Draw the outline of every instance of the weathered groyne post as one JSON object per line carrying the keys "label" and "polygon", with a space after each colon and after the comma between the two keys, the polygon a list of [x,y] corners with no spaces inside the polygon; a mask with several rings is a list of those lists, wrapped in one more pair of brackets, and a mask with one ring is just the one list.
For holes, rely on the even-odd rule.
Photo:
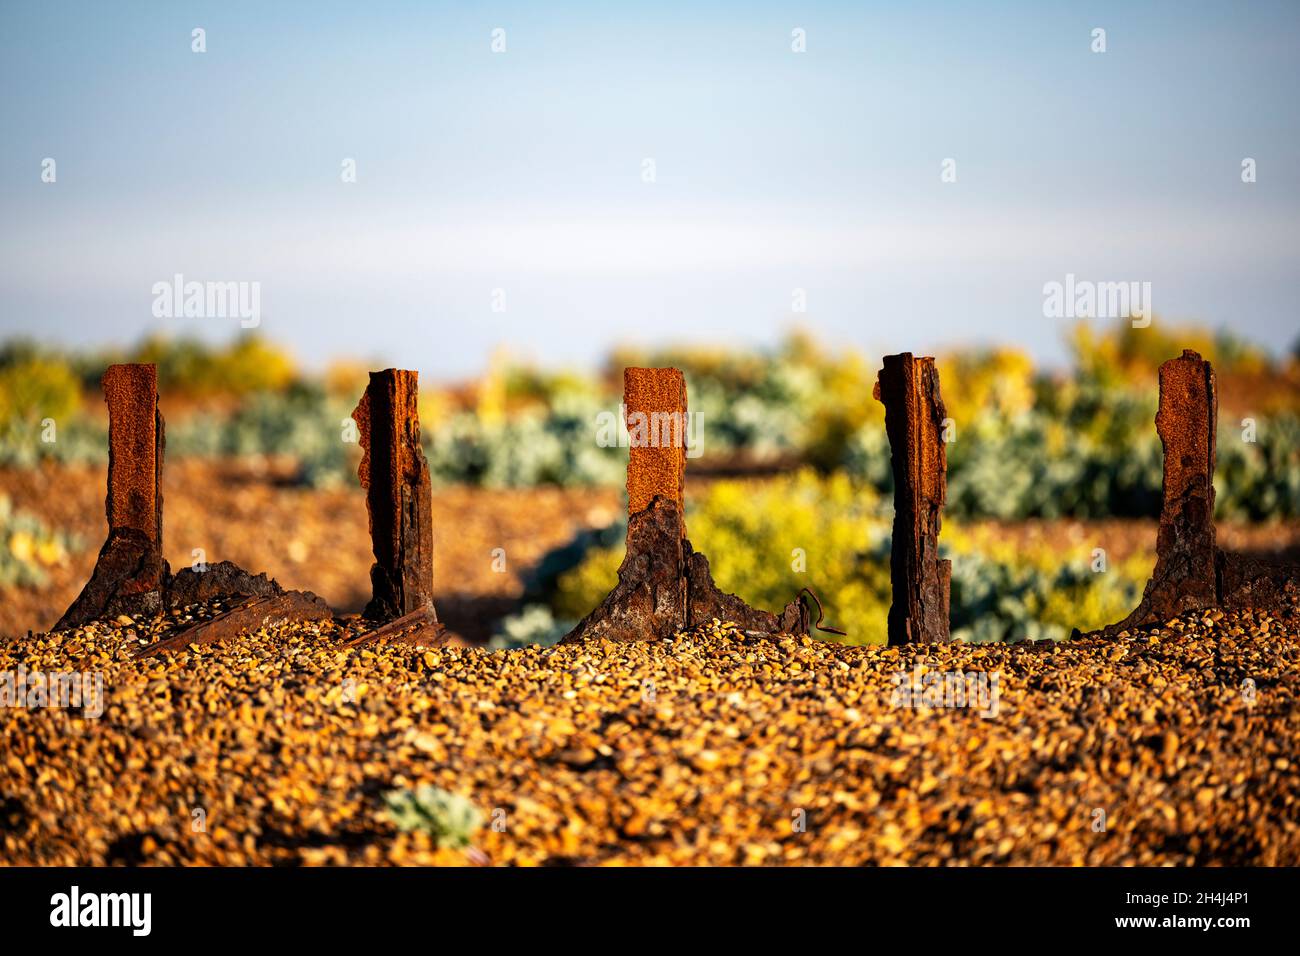
{"label": "weathered groyne post", "polygon": [[419,643],[438,643],[446,637],[445,628],[438,622],[433,599],[433,542],[431,504],[431,481],[427,462],[421,447],[418,408],[418,372],[393,368],[371,373],[368,387],[351,417],[357,422],[363,455],[357,475],[365,492],[374,560],[371,571],[372,597],[363,615],[382,626],[349,642],[362,643],[382,637],[398,637]]}
{"label": "weathered groyne post", "polygon": [[628,368],[624,372],[624,412],[630,448],[627,476],[628,522],[625,556],[618,572],[618,585],[563,641],[568,642],[598,637],[616,641],[657,640],[671,638],[677,632],[718,618],[753,632],[807,634],[810,614],[798,596],[778,615],[750,607],[737,596],[720,591],[712,580],[707,558],[693,549],[687,536],[684,517],[684,478],[687,446],[688,414],[685,378],[677,368]]}
{"label": "weathered groyne post", "polygon": [[416,612],[426,612],[433,617],[433,548],[430,474],[420,443],[417,373],[410,370],[388,369],[370,373],[369,385],[351,417],[357,422],[363,455],[358,474],[362,488],[366,490],[370,530],[375,561],[371,569],[372,597],[364,613],[368,618],[385,621]]}
{"label": "weathered groyne post", "polygon": [[943,433],[946,414],[940,393],[938,375],[933,358],[904,353],[884,357],[874,396],[884,404],[893,471],[895,511],[891,556],[892,602],[888,617],[888,645],[948,641],[951,563],[938,557],[938,538],[946,492],[946,454]]}
{"label": "weathered groyne post", "polygon": [[1214,608],[1275,607],[1284,604],[1284,592],[1300,579],[1300,567],[1224,551],[1217,546],[1214,519],[1217,424],[1217,392],[1214,368],[1195,351],[1184,350],[1182,355],[1164,362],[1159,369],[1159,404],[1155,422],[1163,447],[1163,495],[1158,531],[1156,564],[1137,608],[1118,623],[1107,626],[1097,633],[1110,638],[1136,629],[1164,623],[1184,613]]}
{"label": "weathered groyne post", "polygon": [[[625,557],[619,569],[619,582],[602,603],[565,638],[566,642],[593,635],[619,641],[665,639],[687,626],[688,608],[684,498],[686,385],[683,374],[677,369],[628,368],[624,372],[624,422],[629,434],[629,460],[627,469],[628,521]],[[655,434],[651,434],[651,421],[659,423]],[[674,419],[682,426],[674,430]]]}
{"label": "weathered groyne post", "polygon": [[108,367],[101,380],[109,413],[109,454],[106,507],[109,531],[89,581],[55,626],[54,631],[79,626],[97,619],[124,614],[151,614],[160,610],[169,570],[162,556],[162,474],[165,442],[164,421],[158,406],[157,370],[154,364],[115,364]]}
{"label": "weathered groyne post", "polygon": [[1155,421],[1163,448],[1163,497],[1157,537],[1157,561],[1138,608],[1118,627],[1123,628],[1153,621],[1166,621],[1186,611],[1212,607],[1219,602],[1216,537],[1213,517],[1215,494],[1213,483],[1216,459],[1217,407],[1216,380],[1211,364],[1194,351],[1186,350],[1178,357],[1164,362],[1159,369],[1159,406]]}
{"label": "weathered groyne post", "polygon": [[[627,472],[628,518],[651,506],[657,496],[673,503],[679,518],[684,512],[684,488],[687,442],[687,397],[684,375],[676,368],[660,369],[628,367],[624,374],[624,403],[629,439],[629,462]],[[681,537],[686,536],[683,522],[680,527]]]}

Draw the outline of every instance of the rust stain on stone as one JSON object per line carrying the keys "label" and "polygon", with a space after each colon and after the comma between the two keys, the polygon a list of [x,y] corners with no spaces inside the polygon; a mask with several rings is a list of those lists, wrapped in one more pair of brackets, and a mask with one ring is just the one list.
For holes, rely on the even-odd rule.
{"label": "rust stain on stone", "polygon": [[415,371],[389,369],[371,373],[368,388],[352,416],[357,423],[363,455],[358,474],[362,487],[366,490],[371,538],[376,561],[371,570],[372,597],[364,616],[377,620],[389,620],[419,611],[433,615],[433,544],[431,510],[431,485],[427,462],[421,448],[418,409],[418,377]]}
{"label": "rust stain on stone", "polygon": [[886,406],[886,431],[890,442],[895,504],[891,557],[892,602],[888,620],[888,643],[892,645],[948,641],[951,563],[938,557],[938,541],[946,492],[946,452],[942,430],[946,414],[940,393],[938,375],[933,358],[904,353],[885,357],[873,395]]}

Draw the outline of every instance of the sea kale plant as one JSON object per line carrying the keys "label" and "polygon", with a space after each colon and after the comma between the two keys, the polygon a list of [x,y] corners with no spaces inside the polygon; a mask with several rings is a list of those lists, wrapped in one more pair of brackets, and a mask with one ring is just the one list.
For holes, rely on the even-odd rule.
{"label": "sea kale plant", "polygon": [[466,798],[432,785],[423,785],[416,788],[389,791],[383,796],[388,817],[398,829],[405,832],[420,831],[429,834],[439,848],[463,849],[470,847],[474,833],[482,826],[483,816],[480,810]]}

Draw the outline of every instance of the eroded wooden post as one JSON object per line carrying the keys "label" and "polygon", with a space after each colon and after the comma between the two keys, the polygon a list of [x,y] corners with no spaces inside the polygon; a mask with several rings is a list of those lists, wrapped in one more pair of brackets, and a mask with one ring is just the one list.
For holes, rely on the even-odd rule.
{"label": "eroded wooden post", "polygon": [[600,605],[566,637],[566,641],[597,636],[616,641],[664,639],[689,626],[684,513],[684,483],[687,398],[684,375],[676,368],[631,368],[625,368],[623,412],[630,445],[627,473],[628,521],[625,555],[619,569],[619,582]]}
{"label": "eroded wooden post", "polygon": [[1216,383],[1212,365],[1193,350],[1184,350],[1183,354],[1162,364],[1159,371],[1160,397],[1155,423],[1163,445],[1163,499],[1157,539],[1157,561],[1138,607],[1124,621],[1105,630],[1111,632],[1170,619],[1186,611],[1213,607],[1220,602],[1218,555],[1213,517],[1215,492],[1213,482],[1216,459],[1217,403]]}
{"label": "eroded wooden post", "polygon": [[369,386],[352,416],[358,425],[363,455],[358,475],[365,491],[375,563],[371,569],[372,597],[364,616],[383,621],[418,613],[436,621],[433,600],[433,544],[431,510],[431,485],[427,462],[421,448],[417,401],[417,372],[391,369],[370,373]]}
{"label": "eroded wooden post", "polygon": [[1152,579],[1152,612],[1165,618],[1189,609],[1212,606],[1218,600],[1215,564],[1216,536],[1213,518],[1215,491],[1213,482],[1216,463],[1217,405],[1216,379],[1211,364],[1193,350],[1185,350],[1181,356],[1163,363],[1160,369],[1160,403],[1155,422],[1164,450],[1162,510],[1157,542],[1157,563]]}
{"label": "eroded wooden post", "polygon": [[109,532],[91,577],[78,597],[55,626],[55,630],[82,625],[94,619],[120,614],[156,613],[161,607],[168,571],[162,556],[162,495],[161,484],[165,443],[164,422],[158,407],[157,373],[155,364],[115,364],[108,368],[101,380],[109,413],[109,456],[106,507]]}
{"label": "eroded wooden post", "polygon": [[108,483],[106,510],[110,528],[132,528],[146,536],[154,549],[162,550],[162,497],[161,482],[163,459],[164,427],[158,405],[156,365],[120,364],[110,366],[101,379],[110,415]]}
{"label": "eroded wooden post", "polygon": [[1108,638],[1129,637],[1132,630],[1163,624],[1180,615],[1216,607],[1229,609],[1282,610],[1290,606],[1293,589],[1300,586],[1300,566],[1222,550],[1217,546],[1214,519],[1217,428],[1217,385],[1212,365],[1193,350],[1184,350],[1181,356],[1165,361],[1159,369],[1159,404],[1155,422],[1163,447],[1162,505],[1157,536],[1156,564],[1138,606],[1123,620],[1092,633]]}
{"label": "eroded wooden post", "polygon": [[630,447],[627,482],[629,516],[625,555],[618,572],[618,585],[565,639],[565,643],[596,637],[617,641],[658,640],[670,638],[677,632],[714,619],[732,621],[748,631],[807,634],[810,614],[798,596],[778,616],[749,606],[737,596],[721,592],[712,581],[706,556],[694,551],[686,535],[684,516],[684,482],[689,424],[685,378],[677,368],[628,368],[624,372],[624,413]]}
{"label": "eroded wooden post", "polygon": [[627,475],[628,509],[629,517],[646,509],[657,496],[672,501],[680,512],[684,509],[684,479],[686,458],[687,400],[684,376],[675,368],[658,369],[629,367],[624,371],[624,407],[630,447]]}
{"label": "eroded wooden post", "polygon": [[891,448],[895,508],[891,558],[892,603],[888,618],[888,644],[945,642],[949,637],[950,562],[938,558],[938,538],[946,492],[946,454],[943,435],[945,415],[934,358],[904,354],[885,356],[874,394],[885,406],[887,432]]}

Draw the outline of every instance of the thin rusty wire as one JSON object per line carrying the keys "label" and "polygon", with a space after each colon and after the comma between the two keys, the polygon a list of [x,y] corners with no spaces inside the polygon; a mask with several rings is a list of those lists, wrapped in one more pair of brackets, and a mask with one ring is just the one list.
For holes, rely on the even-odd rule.
{"label": "thin rusty wire", "polygon": [[830,633],[842,636],[848,636],[846,631],[827,625],[823,626],[822,622],[824,618],[824,610],[821,601],[812,589],[808,587],[804,587],[799,593],[800,597],[805,593],[809,595],[817,607],[817,620],[814,625],[819,631]]}

